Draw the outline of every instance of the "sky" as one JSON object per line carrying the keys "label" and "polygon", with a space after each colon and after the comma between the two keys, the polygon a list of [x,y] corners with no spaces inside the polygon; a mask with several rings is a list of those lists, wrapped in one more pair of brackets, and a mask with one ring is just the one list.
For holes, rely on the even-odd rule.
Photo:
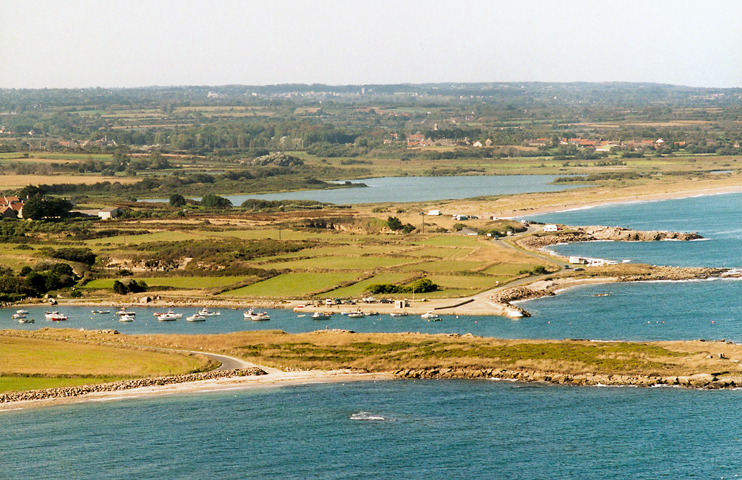
{"label": "sky", "polygon": [[296,83],[341,85],[462,82],[647,82],[702,87],[742,87],[742,0],[460,0],[452,1],[430,0],[300,0],[0,0],[0,88],[61,88],[208,85],[266,85]]}

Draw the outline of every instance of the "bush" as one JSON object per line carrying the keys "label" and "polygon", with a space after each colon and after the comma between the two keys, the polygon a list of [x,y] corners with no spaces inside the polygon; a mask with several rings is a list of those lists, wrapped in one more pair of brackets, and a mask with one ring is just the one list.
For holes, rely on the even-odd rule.
{"label": "bush", "polygon": [[218,196],[214,194],[207,194],[203,196],[201,202],[201,206],[208,208],[232,208],[232,202],[225,198]]}

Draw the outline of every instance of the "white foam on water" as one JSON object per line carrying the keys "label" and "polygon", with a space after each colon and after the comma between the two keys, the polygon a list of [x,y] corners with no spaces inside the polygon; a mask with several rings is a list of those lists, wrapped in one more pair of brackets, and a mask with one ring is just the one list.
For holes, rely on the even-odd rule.
{"label": "white foam on water", "polygon": [[394,421],[394,419],[388,419],[380,415],[374,414],[370,412],[362,411],[361,412],[355,413],[350,416],[350,420],[367,421]]}

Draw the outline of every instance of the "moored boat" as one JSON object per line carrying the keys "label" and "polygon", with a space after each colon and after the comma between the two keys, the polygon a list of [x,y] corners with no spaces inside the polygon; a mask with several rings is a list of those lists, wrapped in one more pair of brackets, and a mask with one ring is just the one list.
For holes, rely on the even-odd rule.
{"label": "moored boat", "polygon": [[251,307],[247,312],[243,312],[244,319],[248,320],[257,321],[266,321],[270,320],[270,315],[266,312],[255,312]]}
{"label": "moored boat", "polygon": [[45,312],[45,317],[47,320],[56,321],[65,321],[69,318],[67,316],[57,311],[53,311],[51,312]]}
{"label": "moored boat", "polygon": [[159,322],[160,321],[174,321],[182,317],[182,314],[177,314],[170,312],[166,313],[161,314],[157,317]]}
{"label": "moored boat", "polygon": [[206,308],[204,308],[197,313],[200,315],[206,317],[216,316],[220,316],[220,312],[218,311],[211,311]]}
{"label": "moored boat", "polygon": [[199,313],[197,313],[188,317],[185,319],[189,322],[203,322],[206,320],[206,316],[203,315]]}
{"label": "moored boat", "polygon": [[354,311],[356,312],[351,312],[347,314],[348,318],[363,318],[367,315],[366,314],[360,311]]}
{"label": "moored boat", "polygon": [[126,309],[125,307],[115,313],[120,316],[123,315],[129,315],[134,316],[137,314],[133,311],[127,310]]}
{"label": "moored boat", "polygon": [[36,321],[33,319],[29,319],[24,317],[19,319],[19,323],[24,324],[28,324],[33,323]]}
{"label": "moored boat", "polygon": [[394,312],[390,313],[391,318],[392,317],[404,317],[408,316],[408,313],[406,312]]}
{"label": "moored boat", "polygon": [[91,312],[94,314],[109,314],[110,312],[110,310],[92,310]]}
{"label": "moored boat", "polygon": [[440,317],[435,313],[431,311],[429,311],[421,315],[421,319],[426,319],[430,321],[440,321]]}
{"label": "moored boat", "polygon": [[120,315],[119,318],[119,322],[133,322],[135,319],[136,318],[132,315]]}
{"label": "moored boat", "polygon": [[23,315],[27,315],[29,313],[28,311],[23,309],[20,309],[16,311],[16,314]]}
{"label": "moored boat", "polygon": [[317,311],[319,312],[315,312],[312,316],[312,319],[317,320],[325,320],[330,319],[331,315],[325,312],[323,312]]}
{"label": "moored boat", "polygon": [[12,319],[22,319],[26,318],[26,314],[25,314],[16,313],[11,316]]}

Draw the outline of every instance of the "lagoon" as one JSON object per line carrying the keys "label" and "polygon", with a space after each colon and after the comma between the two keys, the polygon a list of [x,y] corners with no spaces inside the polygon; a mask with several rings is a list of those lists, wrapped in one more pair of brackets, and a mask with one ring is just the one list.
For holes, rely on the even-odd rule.
{"label": "lagoon", "polygon": [[[393,202],[399,203],[443,200],[526,193],[550,192],[583,187],[583,185],[555,184],[550,183],[558,176],[552,175],[505,175],[501,176],[490,176],[388,177],[348,180],[353,183],[364,183],[367,187],[312,190],[263,194],[221,195],[231,201],[233,205],[238,206],[248,199],[275,200],[311,200],[342,205]],[[168,202],[167,198],[147,201]],[[342,181],[333,183],[345,183]]]}

